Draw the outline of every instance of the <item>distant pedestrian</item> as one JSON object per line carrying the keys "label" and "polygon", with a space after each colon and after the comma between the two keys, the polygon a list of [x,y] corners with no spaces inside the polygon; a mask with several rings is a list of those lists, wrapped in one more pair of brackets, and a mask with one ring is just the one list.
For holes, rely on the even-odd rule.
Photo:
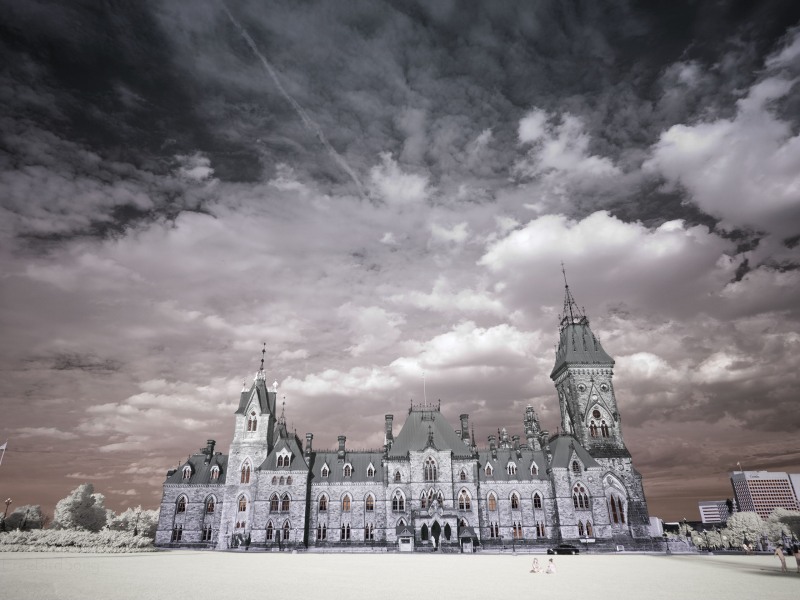
{"label": "distant pedestrian", "polygon": [[538,561],[538,558],[534,558],[530,572],[533,573],[539,573],[541,572],[541,568]]}
{"label": "distant pedestrian", "polygon": [[778,557],[781,563],[781,572],[788,572],[787,569],[785,556],[781,547],[777,546],[774,553]]}
{"label": "distant pedestrian", "polygon": [[553,558],[550,558],[546,570],[546,574],[554,574],[556,573],[556,569],[555,565],[554,560]]}

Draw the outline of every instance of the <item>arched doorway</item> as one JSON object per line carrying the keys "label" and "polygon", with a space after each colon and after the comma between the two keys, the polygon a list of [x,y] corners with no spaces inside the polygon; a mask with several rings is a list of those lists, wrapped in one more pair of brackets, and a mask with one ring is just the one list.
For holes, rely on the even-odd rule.
{"label": "arched doorway", "polygon": [[423,525],[421,529],[421,533],[420,537],[422,541],[424,541],[428,540],[429,534],[429,530],[427,524],[423,524]]}
{"label": "arched doorway", "polygon": [[431,533],[434,540],[434,544],[437,549],[440,543],[441,528],[438,521],[434,521],[434,523],[431,529]]}
{"label": "arched doorway", "polygon": [[451,528],[448,522],[444,527],[444,531],[445,539],[449,541],[451,537]]}

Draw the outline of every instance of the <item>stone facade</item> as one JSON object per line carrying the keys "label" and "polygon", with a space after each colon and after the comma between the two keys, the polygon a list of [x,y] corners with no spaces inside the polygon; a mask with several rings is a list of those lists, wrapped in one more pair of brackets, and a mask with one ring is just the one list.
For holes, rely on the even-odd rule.
{"label": "stone facade", "polygon": [[317,451],[312,448],[313,434],[306,434],[305,443],[287,429],[284,415],[276,416],[276,387],[266,385],[263,363],[252,385],[241,392],[233,441],[227,456],[215,451],[213,441],[178,468],[169,471],[165,482],[156,545],[168,547],[281,549],[303,547],[333,548],[355,546],[395,549],[403,537],[410,543],[403,548],[451,551],[496,546],[533,547],[568,542],[598,549],[647,546],[652,543],[641,475],[635,469],[624,441],[612,379],[614,362],[591,331],[587,317],[579,312],[567,288],[555,365],[551,374],[561,408],[561,433],[553,435],[541,429],[536,412],[529,406],[522,417],[522,437],[502,430],[488,438],[487,448],[478,448],[466,414],[460,415],[460,428],[452,428],[437,405],[412,405],[396,437],[393,415],[386,415],[384,448],[375,451],[349,450],[342,435],[336,450]]}

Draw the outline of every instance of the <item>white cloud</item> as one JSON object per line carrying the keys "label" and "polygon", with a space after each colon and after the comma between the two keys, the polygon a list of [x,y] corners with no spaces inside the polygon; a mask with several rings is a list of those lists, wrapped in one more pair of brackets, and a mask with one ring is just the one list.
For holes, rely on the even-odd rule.
{"label": "white cloud", "polygon": [[360,356],[376,352],[394,344],[400,337],[401,333],[400,326],[405,322],[405,318],[400,314],[388,311],[377,306],[362,307],[348,303],[339,307],[338,316],[348,322],[354,344],[349,349],[352,356]]}
{"label": "white cloud", "polygon": [[378,196],[390,204],[401,206],[422,203],[428,197],[428,177],[405,172],[401,170],[399,166],[389,153],[381,153],[382,164],[374,166],[370,171],[370,175],[373,187]]}
{"label": "white cloud", "polygon": [[652,155],[643,165],[644,170],[661,174],[670,184],[685,187],[691,201],[708,214],[721,218],[725,227],[748,227],[784,236],[796,235],[800,214],[800,135],[793,135],[791,123],[780,119],[772,107],[772,102],[786,97],[796,85],[793,81],[770,76],[753,86],[745,97],[738,101],[736,115],[729,119],[721,119],[689,125],[675,125],[663,133],[652,149]]}
{"label": "white cloud", "polygon": [[179,162],[178,175],[184,179],[196,182],[202,182],[212,177],[214,171],[211,167],[209,158],[198,152],[191,155],[179,155],[175,157]]}
{"label": "white cloud", "polygon": [[15,436],[21,438],[39,438],[57,440],[74,440],[80,438],[77,434],[52,427],[23,427],[15,430]]}

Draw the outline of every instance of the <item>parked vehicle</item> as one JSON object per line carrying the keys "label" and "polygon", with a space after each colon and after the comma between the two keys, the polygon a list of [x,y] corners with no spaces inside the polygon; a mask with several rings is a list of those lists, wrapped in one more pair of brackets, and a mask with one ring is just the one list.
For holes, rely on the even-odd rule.
{"label": "parked vehicle", "polygon": [[553,548],[550,548],[546,551],[548,555],[553,555],[558,554],[575,555],[579,554],[580,550],[579,548],[573,545],[569,544],[561,544]]}

